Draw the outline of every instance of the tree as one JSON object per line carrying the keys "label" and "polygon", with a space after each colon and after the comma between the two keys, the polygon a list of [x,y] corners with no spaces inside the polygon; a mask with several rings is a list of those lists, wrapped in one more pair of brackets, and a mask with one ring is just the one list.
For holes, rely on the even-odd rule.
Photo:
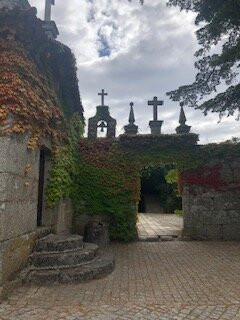
{"label": "tree", "polygon": [[[222,116],[226,114],[231,115],[238,113],[238,119],[240,115],[240,85],[239,81],[240,53],[240,0],[169,0],[168,5],[173,6],[179,6],[181,10],[190,10],[197,13],[195,23],[199,28],[196,33],[198,42],[201,47],[195,54],[197,61],[194,65],[198,71],[194,83],[190,85],[181,86],[177,90],[167,93],[173,101],[182,101],[187,105],[201,110],[206,114],[210,111],[217,112]],[[198,104],[205,96],[217,91],[217,87],[224,81],[228,88],[223,92],[215,95],[215,97],[198,105]],[[220,53],[211,53],[215,50],[220,51]]]}
{"label": "tree", "polygon": [[[206,114],[210,111],[219,113],[220,116],[227,115],[233,115],[237,112],[238,119],[240,119],[240,87],[239,78],[240,56],[240,0],[168,0],[168,6],[178,6],[181,10],[194,11],[197,15],[194,23],[199,27],[196,33],[198,42],[201,48],[195,53],[197,60],[194,65],[198,71],[195,80],[192,84],[179,87],[178,89],[167,93],[173,101],[182,101],[186,105],[202,110]],[[217,88],[223,83],[227,86],[226,90],[221,93],[217,93]],[[203,101],[205,96],[216,93],[214,97],[207,101]]]}

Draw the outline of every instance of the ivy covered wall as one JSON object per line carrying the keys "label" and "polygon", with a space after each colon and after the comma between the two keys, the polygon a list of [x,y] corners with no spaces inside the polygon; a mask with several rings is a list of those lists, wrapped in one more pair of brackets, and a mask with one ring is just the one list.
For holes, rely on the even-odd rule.
{"label": "ivy covered wall", "polygon": [[38,144],[41,139],[47,137],[51,139],[53,146],[61,144],[66,137],[68,120],[74,112],[78,112],[83,120],[83,110],[78,87],[78,81],[76,75],[76,69],[75,60],[69,48],[56,41],[49,40],[42,27],[42,21],[37,18],[35,9],[23,10],[16,8],[11,10],[5,9],[0,10],[0,125],[0,135],[25,134],[29,134],[29,149],[34,149]]}
{"label": "ivy covered wall", "polygon": [[[218,144],[203,146],[197,146],[198,135],[191,134],[189,135],[163,135],[159,136],[145,135],[141,135],[133,137],[124,135],[115,140],[103,139],[91,140],[83,138],[73,144],[71,150],[68,154],[68,161],[61,155],[59,165],[63,166],[58,175],[57,171],[54,179],[50,180],[48,197],[52,206],[55,204],[56,196],[51,188],[55,179],[55,187],[66,184],[67,196],[71,197],[73,201],[76,215],[84,214],[93,215],[108,215],[111,221],[110,230],[112,239],[127,241],[135,239],[136,235],[137,205],[140,198],[140,176],[142,168],[152,165],[174,164],[177,168],[179,175],[179,189],[181,190],[183,184],[190,183],[190,180],[184,180],[200,171],[198,167],[212,161],[230,161],[235,158],[240,157],[240,144],[237,142],[230,142],[223,144]],[[208,176],[207,170],[205,179],[191,180],[192,184],[205,183],[208,188],[210,182],[209,181],[215,177]],[[65,182],[58,184],[60,177],[64,177]],[[62,170],[66,170],[67,174],[63,174]],[[217,186],[212,183],[213,188]],[[62,195],[60,191],[57,196]]]}

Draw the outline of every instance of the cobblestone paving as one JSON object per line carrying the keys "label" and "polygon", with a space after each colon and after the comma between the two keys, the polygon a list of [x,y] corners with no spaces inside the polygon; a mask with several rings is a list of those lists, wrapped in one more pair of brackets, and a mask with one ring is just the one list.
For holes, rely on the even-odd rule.
{"label": "cobblestone paving", "polygon": [[7,320],[132,320],[178,320],[185,319],[190,320],[194,319],[209,320],[240,320],[240,243],[234,242],[191,242],[175,241],[173,242],[160,242],[152,243],[138,242],[130,244],[113,244],[109,250],[115,254],[116,260],[116,270],[107,278],[83,284],[76,285],[45,287],[22,287],[16,290],[9,300],[4,302],[0,306],[0,320]]}
{"label": "cobblestone paving", "polygon": [[157,239],[161,236],[169,235],[174,236],[180,236],[183,228],[183,218],[179,217],[174,214],[143,213],[139,213],[138,216],[138,224],[137,222],[138,235],[140,239],[152,239],[156,238]]}

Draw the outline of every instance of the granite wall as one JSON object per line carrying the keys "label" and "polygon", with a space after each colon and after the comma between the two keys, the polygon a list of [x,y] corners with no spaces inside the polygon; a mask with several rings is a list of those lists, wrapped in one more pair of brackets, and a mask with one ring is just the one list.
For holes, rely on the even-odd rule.
{"label": "granite wall", "polygon": [[[209,174],[208,179],[203,178],[204,172],[202,172],[199,180],[204,181],[206,185],[201,185],[185,183],[183,186],[183,199],[184,221],[184,236],[194,239],[225,240],[240,240],[240,159],[235,159],[237,160],[226,162],[228,161],[217,163],[220,165],[218,174]],[[211,164],[210,167],[216,166],[217,162]],[[198,179],[191,179],[196,181]]]}
{"label": "granite wall", "polygon": [[[29,255],[32,251],[36,238],[41,235],[43,228],[37,228],[38,183],[39,177],[39,164],[40,150],[28,151],[27,147],[28,143],[28,136],[14,136],[8,137],[4,136],[0,136],[0,288],[4,284],[13,279],[19,270],[20,270],[26,265]],[[51,220],[49,224],[45,224],[45,228],[51,226]]]}

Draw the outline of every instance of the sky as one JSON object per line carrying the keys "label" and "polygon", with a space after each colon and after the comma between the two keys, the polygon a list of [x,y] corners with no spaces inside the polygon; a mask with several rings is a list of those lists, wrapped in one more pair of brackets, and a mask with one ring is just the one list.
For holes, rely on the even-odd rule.
{"label": "sky", "polygon": [[[103,88],[110,94],[106,98],[106,103],[110,108],[111,116],[117,120],[117,134],[124,133],[123,126],[128,124],[129,108],[129,103],[134,101],[134,107],[136,123],[139,127],[139,133],[145,134],[150,133],[149,122],[153,117],[152,107],[148,106],[148,101],[155,96],[164,101],[164,105],[159,107],[159,120],[164,120],[162,132],[167,134],[174,133],[178,123],[180,109],[179,104],[168,99],[166,92],[176,89],[181,85],[189,84],[193,82],[196,72],[194,68],[194,53],[198,47],[195,35],[194,15],[191,13],[181,12],[176,8],[170,8],[166,6],[166,0],[146,0],[142,7],[137,0],[94,0],[55,0],[55,4],[52,8],[52,18],[57,24],[60,34],[58,40],[69,46],[76,56],[78,71],[79,86],[85,113],[86,120],[95,115],[97,105],[100,105],[100,98],[98,94]],[[186,107],[185,111],[188,125],[192,126],[191,132],[200,134],[200,143],[220,142],[235,137],[239,137],[239,122],[232,117],[222,119],[220,123],[218,114],[211,114],[204,116],[200,111]],[[38,9],[38,18],[44,19],[44,12],[45,0],[29,0],[30,4]]]}

